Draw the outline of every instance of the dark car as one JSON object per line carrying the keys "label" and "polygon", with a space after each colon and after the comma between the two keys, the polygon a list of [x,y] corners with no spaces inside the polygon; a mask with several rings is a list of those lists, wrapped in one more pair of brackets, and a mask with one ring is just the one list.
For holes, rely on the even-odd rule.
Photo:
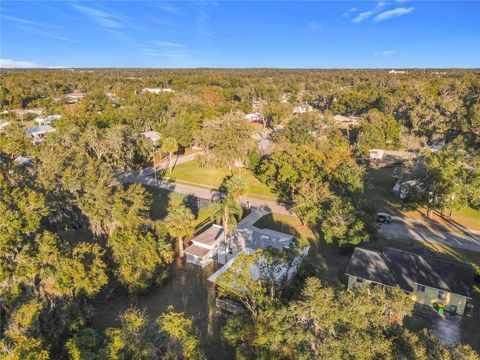
{"label": "dark car", "polygon": [[392,219],[391,215],[384,213],[377,213],[377,222],[384,224],[388,224],[391,223]]}

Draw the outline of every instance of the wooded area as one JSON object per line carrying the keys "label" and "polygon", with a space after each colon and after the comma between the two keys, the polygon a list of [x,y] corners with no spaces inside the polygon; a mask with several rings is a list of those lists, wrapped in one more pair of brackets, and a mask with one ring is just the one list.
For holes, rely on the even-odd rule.
{"label": "wooded area", "polygon": [[[480,209],[480,73],[475,70],[446,70],[444,75],[431,70],[409,70],[407,74],[390,74],[384,70],[231,70],[68,69],[56,70],[1,71],[0,80],[0,122],[9,123],[0,129],[0,357],[7,359],[206,359],[191,320],[173,308],[153,321],[140,309],[132,308],[120,315],[121,325],[102,332],[90,325],[98,299],[114,299],[117,291],[139,295],[163,284],[177,255],[183,256],[183,247],[195,231],[195,216],[188,206],[171,207],[163,220],[150,217],[153,198],[143,185],[121,183],[117,176],[120,171],[139,170],[164,162],[170,165],[157,176],[167,178],[172,172],[173,157],[197,149],[199,166],[228,169],[229,173],[220,189],[225,196],[210,206],[227,234],[241,216],[240,198],[249,192],[242,174],[248,173],[264,184],[325,242],[344,252],[373,239],[376,231],[376,210],[365,190],[369,185],[366,170],[369,151],[375,149],[415,152],[416,159],[405,163],[402,175],[416,181],[403,198],[405,207],[421,207],[447,214],[462,208]],[[328,284],[316,273],[303,268],[293,284],[275,284],[248,278],[248,274],[222,279],[219,293],[242,298],[235,284],[243,284],[248,291],[242,302],[250,312],[230,317],[223,330],[223,340],[233,348],[237,359],[309,359],[330,357],[334,359],[478,359],[478,355],[467,344],[448,349],[428,333],[415,334],[401,325],[413,310],[404,293],[376,288],[371,292],[342,290],[339,284]],[[24,134],[38,116],[24,110],[42,108],[44,115],[62,115],[51,123],[56,131],[46,135],[42,143],[34,143]],[[270,131],[268,151],[258,146],[255,134]],[[152,130],[162,134],[158,147],[140,133]],[[260,113],[264,122],[255,125],[245,119],[246,113]],[[294,114],[295,107],[308,104],[313,110]],[[81,93],[82,99],[73,103],[67,98],[70,93]],[[142,90],[148,88],[172,89],[157,94]],[[353,124],[341,123],[336,116],[352,118]],[[29,165],[19,164],[18,157],[27,158]]]}

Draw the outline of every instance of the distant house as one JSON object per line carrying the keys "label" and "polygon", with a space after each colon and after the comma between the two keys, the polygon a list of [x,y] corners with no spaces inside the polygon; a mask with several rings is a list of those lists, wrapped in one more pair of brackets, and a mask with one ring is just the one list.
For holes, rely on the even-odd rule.
{"label": "distant house", "polygon": [[41,126],[37,126],[30,128],[27,129],[26,134],[29,138],[30,137],[34,144],[35,143],[39,143],[44,141],[46,134],[51,133],[57,131],[49,125],[43,125]]}
{"label": "distant house", "polygon": [[18,156],[18,157],[14,159],[14,161],[19,167],[23,167],[27,166],[31,164],[31,160],[27,158],[22,156]]}
{"label": "distant house", "polygon": [[347,126],[345,127],[352,126],[358,124],[360,118],[352,116],[334,115],[333,118],[335,122],[341,126]]}
{"label": "distant house", "polygon": [[257,113],[250,113],[246,115],[245,116],[245,120],[246,120],[250,122],[258,123],[262,123],[263,119],[262,115],[260,113],[256,112]]}
{"label": "distant house", "polygon": [[431,256],[421,255],[394,248],[386,248],[380,251],[357,247],[352,256],[346,272],[348,279],[348,290],[357,287],[371,286],[376,284],[388,287],[399,287],[408,294],[411,299],[419,304],[441,308],[453,314],[463,315],[467,301],[472,299],[473,291],[474,269],[467,264],[451,262]]}
{"label": "distant house", "polygon": [[372,149],[370,150],[369,151],[369,156],[370,160],[379,160],[383,159],[384,155],[384,150],[380,149]]}
{"label": "distant house", "polygon": [[294,107],[293,112],[294,114],[298,114],[307,113],[313,111],[313,107],[311,105],[307,104],[302,104],[304,105],[298,105]]}
{"label": "distant house", "polygon": [[395,70],[393,69],[389,71],[389,74],[405,74],[408,72],[404,70]]}
{"label": "distant house", "polygon": [[0,121],[0,130],[4,129],[5,128],[10,125],[10,122],[9,121],[1,120]]}
{"label": "distant house", "polygon": [[37,124],[40,125],[50,125],[52,121],[61,119],[62,117],[62,115],[48,115],[50,116],[42,117],[38,117],[34,119]]}
{"label": "distant house", "polygon": [[161,134],[157,132],[151,130],[146,132],[141,133],[141,136],[148,139],[152,141],[154,146],[157,146],[161,138]]}
{"label": "distant house", "polygon": [[142,89],[142,92],[147,92],[155,94],[159,94],[165,92],[169,93],[173,93],[174,91],[173,89],[169,88],[146,88]]}
{"label": "distant house", "polygon": [[217,253],[219,244],[223,237],[223,227],[214,224],[209,228],[205,231],[201,233],[191,240],[192,244],[185,250],[186,258],[187,262],[204,267],[211,263],[214,259]]}
{"label": "distant house", "polygon": [[23,116],[27,114],[41,115],[44,111],[44,109],[42,108],[35,108],[33,109],[15,109],[11,111],[15,113],[15,114],[19,116]]}
{"label": "distant house", "polygon": [[74,104],[79,102],[84,96],[84,94],[80,92],[72,92],[65,95],[67,104]]}

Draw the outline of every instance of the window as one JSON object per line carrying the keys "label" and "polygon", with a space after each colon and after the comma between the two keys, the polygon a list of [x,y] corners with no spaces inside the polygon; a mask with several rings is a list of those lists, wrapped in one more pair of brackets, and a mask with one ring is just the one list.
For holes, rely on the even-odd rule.
{"label": "window", "polygon": [[425,292],[425,286],[420,284],[417,284],[417,292]]}
{"label": "window", "polygon": [[357,283],[363,283],[364,280],[361,278],[357,277],[356,280]]}
{"label": "window", "polygon": [[446,292],[441,290],[439,290],[438,295],[438,299],[442,300],[446,300]]}

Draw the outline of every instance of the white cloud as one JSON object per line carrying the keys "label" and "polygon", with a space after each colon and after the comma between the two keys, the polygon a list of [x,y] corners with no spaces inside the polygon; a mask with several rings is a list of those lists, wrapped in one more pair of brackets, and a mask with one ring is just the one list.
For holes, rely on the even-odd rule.
{"label": "white cloud", "polygon": [[180,9],[177,7],[167,3],[166,3],[163,2],[155,4],[163,11],[169,13],[173,15],[179,16],[184,15],[184,12]]}
{"label": "white cloud", "polygon": [[383,7],[389,4],[388,2],[381,1],[377,3],[375,8],[378,9]]}
{"label": "white cloud", "polygon": [[25,24],[32,25],[40,26],[44,27],[45,26],[51,26],[44,23],[42,23],[35,21],[30,20],[7,15],[2,14],[1,17],[7,20],[17,23],[25,25]]}
{"label": "white cloud", "polygon": [[347,18],[351,15],[350,14],[357,12],[359,10],[355,7],[353,7],[348,10],[348,11],[341,15],[343,17]]}
{"label": "white cloud", "polygon": [[89,7],[83,5],[73,4],[73,7],[80,12],[90,17],[94,22],[103,27],[111,29],[119,29],[123,27],[122,23],[116,16],[105,11]]}
{"label": "white cloud", "polygon": [[389,56],[394,54],[395,52],[392,50],[386,50],[384,51],[374,52],[373,56]]}
{"label": "white cloud", "polygon": [[24,60],[19,61],[8,59],[0,59],[0,68],[37,68],[42,66],[30,61],[22,61]]}
{"label": "white cloud", "polygon": [[352,21],[354,23],[359,23],[367,19],[373,15],[375,14],[375,12],[371,10],[370,10],[358,14]]}
{"label": "white cloud", "polygon": [[17,28],[22,29],[32,34],[48,37],[53,39],[71,42],[75,43],[79,41],[73,39],[57,35],[51,32],[45,30],[37,29],[32,27],[19,25]]}
{"label": "white cloud", "polygon": [[315,21],[309,21],[311,22],[307,22],[309,23],[307,24],[310,30],[320,30],[324,27],[322,25]]}
{"label": "white cloud", "polygon": [[171,42],[165,41],[152,41],[153,44],[163,47],[172,48],[185,48],[185,45],[183,44]]}
{"label": "white cloud", "polygon": [[[141,48],[142,54],[149,56],[160,56],[174,58],[180,58],[186,56],[185,50],[186,46],[184,44],[167,41],[150,41],[150,45],[147,45]],[[159,46],[157,48],[151,47],[151,45]]]}
{"label": "white cloud", "polygon": [[414,7],[404,8],[406,7],[399,7],[401,8],[397,8],[383,12],[377,15],[374,19],[375,22],[378,22],[386,20],[403,15],[411,13],[414,9]]}

